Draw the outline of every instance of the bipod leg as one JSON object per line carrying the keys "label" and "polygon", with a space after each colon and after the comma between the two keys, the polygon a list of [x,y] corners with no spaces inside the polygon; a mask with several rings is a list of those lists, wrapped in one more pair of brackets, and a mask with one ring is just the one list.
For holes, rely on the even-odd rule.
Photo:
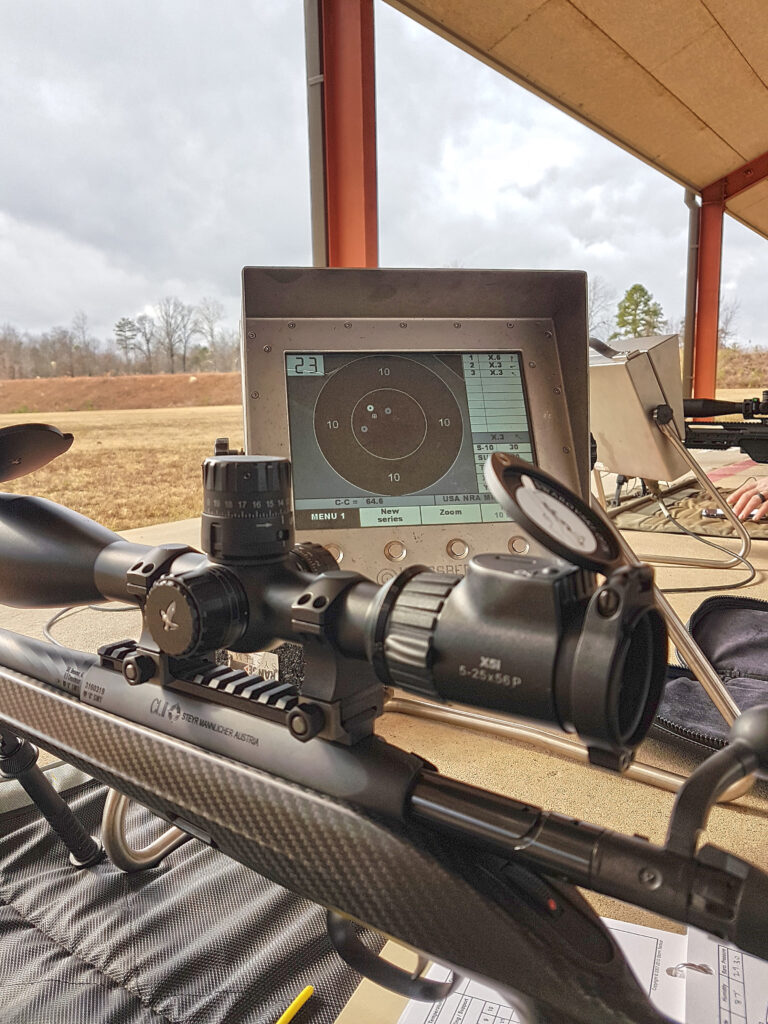
{"label": "bipod leg", "polygon": [[104,852],[100,842],[88,834],[69,806],[55,790],[37,764],[38,750],[33,744],[0,728],[0,776],[6,779],[16,779],[70,852],[69,861],[77,868],[91,866],[103,858]]}

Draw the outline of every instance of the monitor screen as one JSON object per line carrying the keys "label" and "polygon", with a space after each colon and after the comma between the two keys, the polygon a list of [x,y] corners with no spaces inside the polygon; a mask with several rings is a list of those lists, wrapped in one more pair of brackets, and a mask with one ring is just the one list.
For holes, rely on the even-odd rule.
{"label": "monitor screen", "polygon": [[536,462],[521,354],[516,350],[496,351],[440,352],[292,352],[284,354],[296,529],[309,531],[389,526],[425,527],[455,523],[493,523],[507,518],[485,487],[482,468],[490,452],[505,451]]}

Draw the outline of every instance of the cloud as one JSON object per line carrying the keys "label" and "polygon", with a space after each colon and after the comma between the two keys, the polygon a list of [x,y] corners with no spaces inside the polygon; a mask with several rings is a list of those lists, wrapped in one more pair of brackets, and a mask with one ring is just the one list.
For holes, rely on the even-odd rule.
{"label": "cloud", "polygon": [[[61,231],[14,220],[0,212],[0,264],[2,268],[4,300],[0,309],[0,323],[10,323],[30,332],[42,332],[55,325],[68,326],[76,309],[84,309],[92,327],[101,336],[110,334],[112,326],[122,315],[135,316],[167,294],[175,295],[189,303],[196,303],[205,295],[218,290],[217,282],[203,277],[155,276],[139,269],[130,269],[111,261],[106,253],[97,246],[76,240]],[[229,301],[226,312],[233,322],[239,317],[238,296]]]}
{"label": "cloud", "polygon": [[[242,265],[308,265],[311,257],[303,7],[299,0],[218,0],[217,4],[115,0],[86,7],[74,0],[38,0],[33,4],[4,4],[0,17],[4,59],[0,66],[4,159],[0,164],[0,275],[8,285],[0,317],[30,331],[70,321],[75,309],[84,309],[98,334],[107,334],[116,320],[172,292],[191,302],[205,295],[221,300],[233,320],[237,318]],[[618,295],[637,280],[646,285],[671,318],[683,315],[687,217],[681,187],[386,5],[376,2],[380,250],[382,265],[574,268],[601,276]],[[763,314],[761,274],[765,242],[736,224],[726,228],[724,288],[740,295],[739,334],[768,344]]]}
{"label": "cloud", "polygon": [[[102,331],[130,309],[132,288],[126,290],[126,301],[102,319],[102,288],[117,280],[145,281],[144,303],[159,299],[171,279],[185,283],[188,292],[200,282],[236,308],[241,267],[248,263],[305,264],[310,260],[308,170],[302,10],[300,4],[245,4],[229,0],[212,5],[171,3],[113,2],[84,10],[78,3],[43,1],[34,5],[10,5],[2,13],[3,48],[15,58],[0,68],[5,159],[0,166],[0,192],[5,220],[5,260],[21,257],[25,266],[32,264],[37,282],[56,282],[54,293],[87,310]],[[76,251],[93,273],[92,286],[72,258]],[[72,311],[62,303],[55,320],[68,322]],[[2,272],[18,277],[20,269],[3,262]],[[31,303],[22,326],[39,316]]]}

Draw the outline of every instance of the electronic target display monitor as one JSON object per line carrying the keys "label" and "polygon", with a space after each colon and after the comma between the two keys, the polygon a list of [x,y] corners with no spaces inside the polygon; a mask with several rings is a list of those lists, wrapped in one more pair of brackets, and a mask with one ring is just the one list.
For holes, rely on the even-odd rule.
{"label": "electronic target display monitor", "polygon": [[487,491],[483,477],[484,462],[493,451],[511,451],[525,459],[535,461],[519,352],[475,352],[423,353],[291,353],[286,355],[286,386],[294,481],[295,526],[300,531],[397,526],[423,526],[493,522],[507,518]]}
{"label": "electronic target display monitor", "polygon": [[535,543],[507,517],[484,485],[483,464],[492,452],[511,452],[546,469],[580,494],[588,493],[586,280],[578,272],[367,270],[247,268],[244,272],[243,379],[247,454],[285,455],[292,459],[294,518],[298,541],[313,540],[326,546],[342,565],[383,582],[409,563],[428,564],[437,571],[462,573],[471,555],[487,551],[539,552]]}

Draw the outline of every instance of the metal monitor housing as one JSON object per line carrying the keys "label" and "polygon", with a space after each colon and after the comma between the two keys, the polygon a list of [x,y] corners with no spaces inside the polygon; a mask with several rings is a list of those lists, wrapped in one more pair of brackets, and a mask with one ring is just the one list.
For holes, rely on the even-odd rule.
{"label": "metal monitor housing", "polygon": [[627,476],[660,481],[673,481],[689,471],[690,464],[664,435],[653,421],[653,410],[666,403],[673,411],[673,424],[679,438],[686,438],[678,336],[674,334],[611,340],[610,345],[616,354],[610,358],[592,350],[589,355],[590,401],[590,425],[597,444],[598,459],[605,469]]}
{"label": "metal monitor housing", "polygon": [[[587,500],[589,492],[589,456],[586,275],[582,272],[391,269],[248,268],[243,269],[242,363],[246,453],[308,458],[304,446],[319,444],[314,437],[290,438],[286,357],[301,353],[412,356],[433,353],[519,353],[531,436],[537,464]],[[488,551],[544,552],[511,520],[499,522],[393,525],[325,529],[322,523],[297,531],[297,541],[311,540],[325,544],[349,568],[384,583],[404,566],[417,561],[442,572],[461,574],[472,555]],[[387,504],[397,504],[397,497],[386,497]]]}

